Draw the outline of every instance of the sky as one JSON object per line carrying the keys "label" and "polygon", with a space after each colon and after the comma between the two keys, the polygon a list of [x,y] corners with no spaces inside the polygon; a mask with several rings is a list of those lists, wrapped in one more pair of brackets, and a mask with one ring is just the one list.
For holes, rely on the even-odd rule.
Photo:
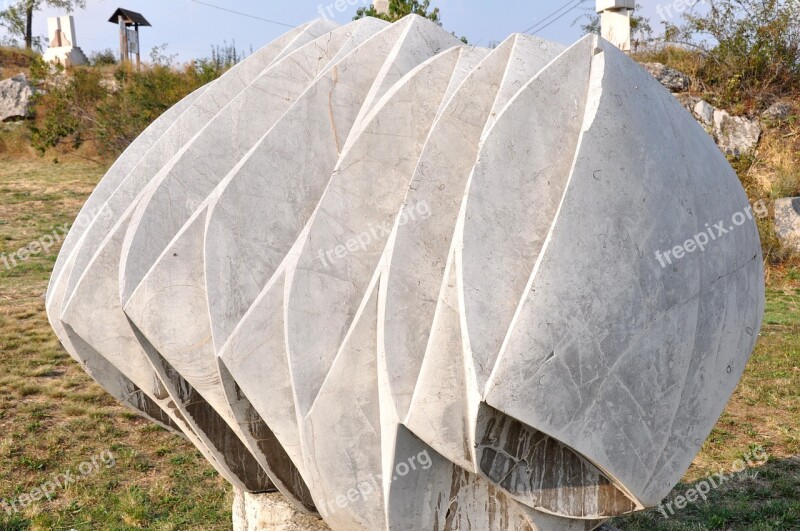
{"label": "sky", "polygon": [[[259,49],[289,29],[266,20],[293,26],[320,17],[321,12],[341,23],[350,22],[357,8],[369,4],[371,0],[309,0],[308,0],[87,0],[87,8],[74,13],[79,46],[87,53],[110,48],[117,52],[119,47],[118,30],[107,21],[118,6],[142,13],[154,27],[141,29],[141,45],[143,57],[149,57],[149,52],[153,47],[167,44],[167,55],[177,54],[179,62],[209,56],[212,45],[235,41],[239,50]],[[573,21],[595,5],[593,0],[433,0],[431,5],[440,8],[444,27],[460,36],[466,36],[471,44],[482,46],[501,41],[513,33],[528,31],[544,38],[567,44],[574,42],[582,35],[579,23]],[[640,13],[650,18],[654,28],[659,27],[662,18],[658,13],[666,13],[666,7],[692,0],[639,0],[643,7]],[[38,13],[34,23],[34,34],[47,36],[47,17],[65,14],[63,10],[48,8]],[[265,19],[261,20],[212,8],[199,2],[210,4]],[[0,0],[0,6],[12,0]]]}

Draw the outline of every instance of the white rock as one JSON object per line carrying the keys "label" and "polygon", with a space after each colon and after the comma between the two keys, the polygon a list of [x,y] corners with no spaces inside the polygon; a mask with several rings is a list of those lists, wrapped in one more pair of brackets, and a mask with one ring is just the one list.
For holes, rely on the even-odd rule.
{"label": "white rock", "polygon": [[694,114],[698,117],[703,124],[707,126],[713,126],[714,124],[715,111],[716,111],[715,107],[703,100],[701,100],[694,106],[693,110]]}
{"label": "white rock", "polygon": [[766,110],[762,114],[762,118],[778,121],[787,119],[792,111],[792,105],[786,102],[777,102],[773,104]]}
{"label": "white rock", "polygon": [[750,119],[746,117],[734,116],[723,110],[715,109],[713,119],[714,136],[721,150],[727,154],[737,156],[749,154],[756,148],[760,139],[762,130],[761,125],[758,119]]}
{"label": "white rock", "polygon": [[15,119],[23,119],[29,116],[31,100],[34,95],[34,91],[24,74],[20,74],[9,79],[0,81],[0,122]]}
{"label": "white rock", "polygon": [[691,84],[689,76],[675,69],[660,63],[645,63],[641,65],[665,87],[672,92],[682,92],[688,90]]}
{"label": "white rock", "polygon": [[775,220],[776,234],[783,244],[796,252],[800,252],[800,198],[781,198],[774,201]]}

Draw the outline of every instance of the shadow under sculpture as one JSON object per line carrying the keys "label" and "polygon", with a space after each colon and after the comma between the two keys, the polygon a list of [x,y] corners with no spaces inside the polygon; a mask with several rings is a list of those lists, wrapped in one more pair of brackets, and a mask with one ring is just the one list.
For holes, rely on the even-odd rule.
{"label": "shadow under sculpture", "polygon": [[708,135],[667,91],[623,52],[592,35],[568,48],[527,35],[513,35],[493,50],[465,46],[440,26],[411,15],[394,24],[367,18],[340,27],[321,19],[289,32],[175,106],[149,127],[118,160],[86,203],[94,221],[68,233],[47,293],[47,313],[66,350],[111,394],[149,419],[185,436],[239,492],[279,491],[300,511],[321,517],[336,530],[590,530],[614,516],[657,505],[685,473],[733,393],[758,336],[764,302],[762,258],[756,225],[750,220],[699,251],[663,268],[654,254],[708,230],[708,224],[746,210],[747,199],[733,170]]}

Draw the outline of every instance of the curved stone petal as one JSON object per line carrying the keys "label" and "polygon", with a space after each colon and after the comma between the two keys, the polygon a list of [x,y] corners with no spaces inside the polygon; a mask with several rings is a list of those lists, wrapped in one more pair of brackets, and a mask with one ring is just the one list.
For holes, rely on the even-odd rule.
{"label": "curved stone petal", "polygon": [[[704,253],[691,254],[671,267],[661,267],[653,252],[708,230],[705,225],[746,211],[749,206],[737,178],[709,137],[679,107],[656,81],[612,46],[600,42],[602,52],[595,56],[596,87],[569,182],[520,306],[512,324],[485,399],[497,409],[573,447],[614,477],[646,507],[658,503],[680,478],[715,423],[737,383],[755,341],[763,309],[761,250],[755,224],[736,228]],[[675,153],[690,154],[691,160],[676,159]],[[654,121],[670,127],[652,127]]]}

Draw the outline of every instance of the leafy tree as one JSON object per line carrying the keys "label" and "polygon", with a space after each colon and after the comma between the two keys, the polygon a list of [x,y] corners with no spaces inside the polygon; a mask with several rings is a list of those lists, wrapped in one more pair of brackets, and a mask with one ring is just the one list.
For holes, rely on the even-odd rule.
{"label": "leafy tree", "polygon": [[698,49],[706,58],[701,74],[710,85],[720,87],[731,100],[768,93],[775,95],[797,91],[800,86],[800,0],[706,0],[707,9],[686,12],[683,26],[668,28],[671,40]]}
{"label": "leafy tree", "polygon": [[[379,18],[391,22],[395,22],[411,14],[415,14],[428,19],[442,27],[442,23],[439,8],[430,9],[430,0],[390,0],[389,5],[389,12],[386,14],[382,13],[378,13],[373,3],[368,7],[359,8],[356,13],[354,20],[366,17],[370,17]],[[461,37],[462,42],[468,44],[466,37]]]}
{"label": "leafy tree", "polygon": [[31,50],[36,46],[40,48],[41,44],[33,35],[33,18],[35,13],[45,6],[65,9],[70,12],[77,8],[85,8],[86,0],[18,0],[14,3],[11,3],[8,7],[0,12],[0,26],[4,27],[7,31],[11,34],[12,38],[24,38],[26,49]]}
{"label": "leafy tree", "polygon": [[440,10],[437,7],[430,11],[430,0],[424,0],[420,2],[419,0],[390,0],[388,14],[377,13],[374,4],[367,7],[358,8],[355,20],[365,17],[372,17],[379,18],[391,22],[395,22],[410,14],[415,14],[427,18],[441,26]]}
{"label": "leafy tree", "polygon": [[97,156],[105,162],[115,159],[148,126],[159,116],[197,88],[219,77],[245,55],[233,45],[226,44],[212,48],[212,57],[179,68],[173,65],[174,57],[167,52],[166,45],[154,48],[151,55],[153,62],[136,70],[128,64],[120,64],[115,67],[108,66],[115,54],[102,53],[93,61],[104,68],[86,67],[74,68],[65,76],[63,66],[46,64],[40,56],[33,59],[30,67],[31,81],[40,88],[35,97],[34,120],[28,123],[33,148],[41,154],[69,154],[77,156]]}

